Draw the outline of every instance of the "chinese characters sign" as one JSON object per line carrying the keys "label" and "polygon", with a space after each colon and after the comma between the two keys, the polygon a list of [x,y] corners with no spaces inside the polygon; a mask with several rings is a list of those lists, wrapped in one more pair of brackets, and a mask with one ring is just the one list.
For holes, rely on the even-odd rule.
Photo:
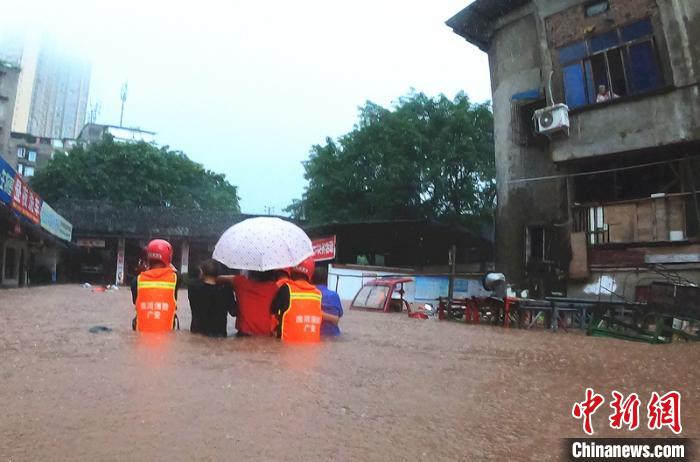
{"label": "chinese characters sign", "polygon": [[[646,407],[647,426],[648,430],[659,430],[665,427],[669,428],[673,433],[678,434],[682,433],[681,416],[681,394],[676,391],[671,391],[663,395],[653,391]],[[625,396],[617,391],[612,391],[613,398],[609,405],[612,411],[608,418],[609,424],[612,429],[620,430],[626,427],[630,432],[640,427],[640,409],[642,402],[639,396],[635,393]],[[582,420],[583,431],[588,435],[594,435],[593,422],[593,416],[605,402],[605,397],[594,392],[591,388],[586,388],[584,401],[574,403],[572,410],[572,416],[576,419]]]}
{"label": "chinese characters sign", "polygon": [[72,225],[48,205],[42,201],[41,197],[32,190],[18,173],[14,171],[7,162],[0,158],[0,203],[8,204],[14,210],[32,222],[38,224],[49,233],[63,240],[70,241],[72,236]]}
{"label": "chinese characters sign", "polygon": [[44,201],[41,207],[41,227],[45,229],[48,232],[59,238],[70,242],[72,237],[72,225]]}
{"label": "chinese characters sign", "polygon": [[32,191],[19,174],[15,176],[13,188],[12,201],[12,208],[27,218],[34,223],[38,224],[40,221],[42,202],[41,198],[33,191]]}
{"label": "chinese characters sign", "polygon": [[169,303],[165,302],[141,302],[139,308],[141,310],[146,312],[146,319],[150,319],[161,320],[161,312],[167,312],[170,307]]}
{"label": "chinese characters sign", "polygon": [[0,202],[7,204],[11,204],[14,188],[14,179],[16,174],[12,168],[0,157]]}
{"label": "chinese characters sign", "polygon": [[312,244],[314,252],[314,261],[320,261],[331,260],[335,259],[336,253],[336,236],[332,236],[330,237],[326,237],[314,239],[312,240]]}
{"label": "chinese characters sign", "polygon": [[295,318],[295,323],[298,324],[303,325],[303,333],[313,333],[317,332],[320,328],[322,321],[321,317],[316,316],[302,315],[297,315]]}

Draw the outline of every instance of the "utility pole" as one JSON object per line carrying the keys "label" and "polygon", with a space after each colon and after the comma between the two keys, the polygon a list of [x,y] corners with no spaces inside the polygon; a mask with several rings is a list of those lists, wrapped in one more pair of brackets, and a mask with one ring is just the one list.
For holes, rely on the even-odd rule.
{"label": "utility pole", "polygon": [[121,106],[120,123],[120,127],[123,127],[123,117],[124,113],[125,103],[127,99],[128,91],[128,82],[125,82],[121,89]]}
{"label": "utility pole", "polygon": [[96,123],[97,119],[99,116],[101,109],[101,105],[99,101],[98,101],[91,105],[91,106],[88,117],[88,122],[91,123]]}
{"label": "utility pole", "polygon": [[449,252],[448,257],[450,269],[450,274],[448,290],[448,302],[451,306],[454,294],[454,289],[456,274],[457,245],[453,243]]}

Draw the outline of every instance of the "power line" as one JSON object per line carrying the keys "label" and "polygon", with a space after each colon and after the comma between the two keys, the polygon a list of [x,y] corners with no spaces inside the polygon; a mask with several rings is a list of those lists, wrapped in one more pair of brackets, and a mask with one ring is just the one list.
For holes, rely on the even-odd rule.
{"label": "power line", "polygon": [[[584,176],[603,173],[609,173],[611,172],[628,170],[653,166],[665,164],[670,164],[675,162],[679,162],[683,159],[675,159],[673,160],[661,161],[631,166],[614,168],[596,171],[578,172],[574,173],[557,175],[510,180],[506,183],[520,183],[534,181],[558,179],[570,177]],[[690,159],[695,159],[695,157]]]}

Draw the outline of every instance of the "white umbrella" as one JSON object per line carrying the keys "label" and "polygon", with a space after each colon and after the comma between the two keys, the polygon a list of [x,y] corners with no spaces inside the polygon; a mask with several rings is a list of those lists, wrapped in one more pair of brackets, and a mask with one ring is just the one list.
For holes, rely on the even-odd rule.
{"label": "white umbrella", "polygon": [[313,248],[310,239],[302,229],[291,223],[278,218],[268,217],[259,217],[245,220],[232,226],[221,235],[214,249],[212,258],[231,268],[256,271],[267,271],[273,269],[283,268],[296,265],[313,254]]}

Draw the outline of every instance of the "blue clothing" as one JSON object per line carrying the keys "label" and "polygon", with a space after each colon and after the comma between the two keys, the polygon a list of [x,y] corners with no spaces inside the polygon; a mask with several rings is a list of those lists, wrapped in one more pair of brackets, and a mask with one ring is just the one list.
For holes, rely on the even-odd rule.
{"label": "blue clothing", "polygon": [[[316,285],[317,289],[321,291],[322,297],[322,310],[327,313],[341,317],[343,316],[343,308],[339,296],[336,292],[329,289],[324,285]],[[338,326],[325,321],[323,321],[321,327],[321,336],[339,336],[341,332]]]}

